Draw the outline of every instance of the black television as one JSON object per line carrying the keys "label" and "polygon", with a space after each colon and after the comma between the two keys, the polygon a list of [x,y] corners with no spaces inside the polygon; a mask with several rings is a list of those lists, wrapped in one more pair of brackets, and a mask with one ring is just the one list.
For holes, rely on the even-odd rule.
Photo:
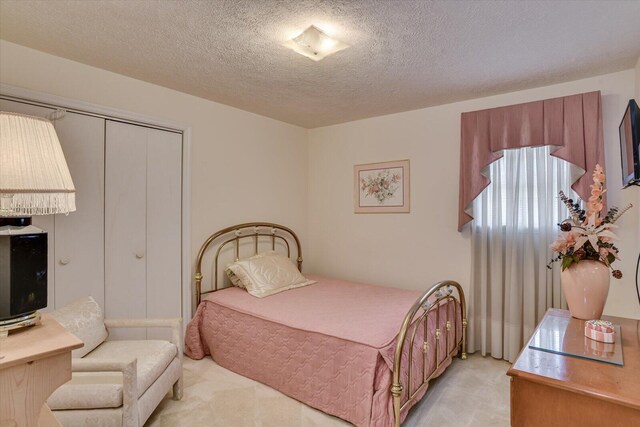
{"label": "black television", "polygon": [[47,306],[47,252],[48,244],[47,233],[33,226],[20,227],[2,226],[3,218],[0,218],[0,326],[7,326]]}
{"label": "black television", "polygon": [[619,128],[622,168],[623,188],[632,185],[640,185],[640,110],[635,100],[631,99],[628,104]]}

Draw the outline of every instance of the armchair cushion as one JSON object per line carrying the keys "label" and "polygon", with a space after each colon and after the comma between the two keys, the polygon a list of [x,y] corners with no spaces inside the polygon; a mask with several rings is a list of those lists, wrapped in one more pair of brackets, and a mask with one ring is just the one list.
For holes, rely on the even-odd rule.
{"label": "armchair cushion", "polygon": [[[83,360],[121,360],[126,361],[137,358],[137,397],[142,396],[147,389],[158,379],[177,355],[177,347],[170,342],[157,340],[127,341],[106,341],[93,351],[84,357]],[[48,399],[49,406],[55,410],[95,408],[107,408],[120,407],[123,403],[122,374],[118,372],[92,373],[74,372],[72,380],[59,388]]]}
{"label": "armchair cushion", "polygon": [[175,345],[167,341],[157,340],[144,340],[136,341],[123,340],[121,341],[106,341],[96,349],[83,358],[86,360],[97,360],[104,359],[125,361],[133,358],[137,358],[137,387],[138,397],[142,395],[165,370],[170,363],[177,355],[177,349]]}
{"label": "armchair cushion", "polygon": [[118,372],[74,372],[71,380],[56,390],[49,398],[47,402],[50,408],[54,410],[80,409],[118,408],[123,405],[122,386],[122,374]]}
{"label": "armchair cushion", "polygon": [[70,332],[84,342],[84,347],[72,351],[72,357],[77,358],[83,357],[105,341],[108,334],[104,324],[104,316],[102,310],[97,302],[92,297],[88,296],[76,299],[67,305],[59,309],[52,312],[51,316]]}

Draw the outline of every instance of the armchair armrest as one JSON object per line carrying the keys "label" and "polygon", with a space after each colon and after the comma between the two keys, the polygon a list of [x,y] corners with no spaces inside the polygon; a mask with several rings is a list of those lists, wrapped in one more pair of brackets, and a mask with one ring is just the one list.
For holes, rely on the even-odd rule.
{"label": "armchair armrest", "polygon": [[105,319],[104,324],[107,329],[124,328],[170,328],[172,333],[170,342],[177,346],[179,358],[182,362],[183,353],[182,322],[182,318],[160,318],[154,319],[139,318],[135,319]]}
{"label": "armchair armrest", "polygon": [[133,359],[126,361],[115,359],[89,360],[78,358],[72,358],[72,372],[122,372],[123,376],[123,387],[122,391],[123,401],[123,420],[129,420],[129,424],[124,425],[136,425],[130,424],[131,420],[137,421],[137,415],[138,411],[137,406],[138,397],[137,382],[137,359]]}
{"label": "armchair armrest", "polygon": [[136,373],[137,361],[135,358],[130,360],[125,361],[118,359],[93,359],[72,358],[72,372],[121,372],[123,373],[131,371],[135,374]]}
{"label": "armchair armrest", "polygon": [[107,328],[128,328],[151,327],[162,327],[169,328],[180,327],[182,324],[182,318],[132,318],[130,319],[105,319],[104,323]]}

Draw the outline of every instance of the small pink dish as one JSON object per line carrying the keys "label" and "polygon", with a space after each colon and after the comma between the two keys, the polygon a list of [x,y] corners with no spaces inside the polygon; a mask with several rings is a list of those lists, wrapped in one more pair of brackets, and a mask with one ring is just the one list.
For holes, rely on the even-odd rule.
{"label": "small pink dish", "polygon": [[593,340],[594,340],[606,343],[615,343],[615,331],[612,323],[608,321],[604,320],[589,320],[585,322],[585,336]]}

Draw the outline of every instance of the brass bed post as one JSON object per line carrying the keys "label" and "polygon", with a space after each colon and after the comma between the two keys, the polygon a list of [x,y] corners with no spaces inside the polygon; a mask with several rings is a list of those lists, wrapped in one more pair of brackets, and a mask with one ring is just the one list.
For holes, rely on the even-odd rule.
{"label": "brass bed post", "polygon": [[254,255],[257,255],[258,253],[258,247],[259,231],[259,227],[255,227],[254,242]]}
{"label": "brass bed post", "polygon": [[461,360],[467,360],[467,353],[466,334],[468,321],[467,320],[466,302],[464,293],[460,290],[459,295],[461,307],[462,329]]}
{"label": "brass bed post", "polygon": [[[405,317],[397,337],[396,348],[394,358],[392,384],[390,390],[392,395],[395,427],[400,427],[401,412],[424,388],[433,375],[427,377],[426,370],[423,374],[423,383],[412,393],[410,379],[406,387],[407,399],[403,405],[402,398],[405,387],[401,381],[401,369],[403,349],[410,329],[413,324],[417,330],[424,317],[425,325],[425,341],[423,349],[427,348],[427,336],[428,314],[431,308],[435,307],[436,323],[436,344],[435,348],[436,368],[440,366],[438,353],[440,337],[439,316],[440,304],[443,300],[447,302],[456,299],[451,295],[454,287],[457,291],[461,308],[462,329],[461,346],[462,359],[466,359],[466,304],[463,289],[456,281],[441,281],[425,292],[413,305]],[[446,357],[450,358],[458,348],[457,344],[452,351],[449,351],[447,342]],[[409,342],[413,348],[415,334],[415,329]],[[412,360],[408,359],[409,366],[408,371],[411,377]],[[415,320],[416,314],[421,308],[425,311]],[[447,309],[447,335],[451,324],[448,320],[448,307]],[[428,299],[433,295],[436,299],[430,303]],[[427,355],[425,351],[425,365]]]}
{"label": "brass bed post", "polygon": [[428,358],[428,339],[427,341],[428,335],[428,314],[424,319],[424,326],[423,349],[423,384],[427,380]]}
{"label": "brass bed post", "polygon": [[200,304],[201,300],[201,288],[202,274],[198,272],[194,276],[195,282],[196,302],[197,302],[196,306]]}
{"label": "brass bed post", "polygon": [[449,318],[449,308],[447,305],[446,310],[446,322],[445,327],[446,331],[445,340],[445,347],[447,354],[449,351],[449,344],[450,338],[449,340],[451,325]]}
{"label": "brass bed post", "polygon": [[440,365],[439,354],[438,355],[440,348],[440,337],[441,333],[439,321],[440,321],[440,307],[438,304],[435,309],[436,315],[436,328],[435,333],[436,343],[435,354],[436,370],[438,369]]}

